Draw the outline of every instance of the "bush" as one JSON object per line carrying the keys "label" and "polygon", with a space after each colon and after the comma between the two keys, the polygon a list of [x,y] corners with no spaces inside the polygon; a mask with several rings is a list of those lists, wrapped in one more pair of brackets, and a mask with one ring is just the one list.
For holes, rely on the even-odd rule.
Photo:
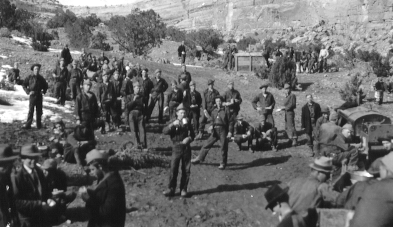
{"label": "bush", "polygon": [[96,16],[98,15],[94,14],[91,14],[91,15],[85,18],[85,21],[89,26],[94,27],[98,26],[101,22],[101,19]]}
{"label": "bush", "polygon": [[186,33],[177,28],[173,26],[169,26],[171,27],[166,28],[165,35],[171,40],[177,42],[185,41],[186,39]]}
{"label": "bush", "polygon": [[111,48],[109,44],[104,42],[107,40],[107,37],[105,33],[98,32],[98,33],[92,36],[90,48],[104,50],[102,51],[107,51],[111,50]]}
{"label": "bush", "polygon": [[229,43],[237,43],[236,40],[235,40],[232,38],[231,38],[226,42]]}
{"label": "bush", "polygon": [[222,34],[217,30],[213,29],[199,29],[198,31],[194,31],[187,34],[187,40],[189,40],[202,47],[203,51],[208,53],[213,54],[217,47],[224,42]]}
{"label": "bush", "polygon": [[346,102],[352,103],[357,101],[357,95],[360,87],[362,83],[362,81],[361,77],[359,73],[354,74],[356,75],[352,75],[349,81],[345,83],[345,85],[339,90],[340,98]]}
{"label": "bush", "polygon": [[263,65],[262,65],[258,67],[255,67],[253,70],[257,77],[259,77],[261,79],[268,79],[269,77],[270,70],[267,66]]}
{"label": "bush", "polygon": [[277,40],[277,41],[273,43],[273,41],[270,37],[270,39],[265,40],[264,46],[265,44],[265,50],[269,51],[271,53],[278,48],[282,48],[286,47],[286,42],[282,40]]}
{"label": "bush", "polygon": [[33,42],[32,44],[32,48],[37,51],[41,51],[44,52],[48,51],[48,46],[45,45],[40,43],[41,42]]}
{"label": "bush", "polygon": [[11,37],[11,33],[8,28],[2,27],[4,28],[0,28],[0,37],[7,37],[7,38]]}
{"label": "bush", "polygon": [[277,59],[277,60],[273,65],[271,71],[269,75],[269,80],[273,87],[281,88],[284,87],[285,82],[286,83],[291,84],[292,79],[296,76],[296,66],[295,62],[291,61],[290,59],[283,57]]}
{"label": "bush", "polygon": [[88,25],[83,18],[78,18],[73,24],[71,21],[67,21],[66,25],[65,26],[65,31],[70,41],[70,45],[76,48],[81,48],[89,46],[90,41],[92,34],[90,30]]}
{"label": "bush", "polygon": [[22,37],[23,35],[20,31],[16,30],[14,30],[10,33],[13,35],[18,37]]}
{"label": "bush", "polygon": [[54,28],[63,27],[65,26],[67,22],[74,23],[77,19],[76,15],[71,11],[70,10],[66,10],[65,13],[62,9],[58,9],[54,17],[50,19],[47,23],[47,27],[50,28]]}
{"label": "bush", "polygon": [[242,39],[237,43],[237,46],[239,50],[247,51],[249,46],[249,45],[253,45],[257,43],[259,41],[254,38],[250,37],[246,37]]}

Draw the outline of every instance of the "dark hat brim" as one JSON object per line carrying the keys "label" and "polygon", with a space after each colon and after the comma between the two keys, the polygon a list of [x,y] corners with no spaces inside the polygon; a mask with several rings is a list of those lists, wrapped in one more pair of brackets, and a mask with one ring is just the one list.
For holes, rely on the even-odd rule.
{"label": "dark hat brim", "polygon": [[28,154],[21,154],[20,156],[23,158],[33,158],[40,157],[43,155],[40,153],[32,153]]}
{"label": "dark hat brim", "polygon": [[282,192],[276,196],[271,200],[268,203],[265,208],[265,210],[269,209],[270,207],[272,210],[271,206],[280,198],[289,191],[289,187],[285,187],[287,188],[284,188]]}
{"label": "dark hat brim", "polygon": [[34,69],[34,67],[39,66],[37,67],[41,68],[41,64],[33,64],[30,69],[31,69],[32,72]]}
{"label": "dark hat brim", "polygon": [[19,157],[19,154],[13,153],[13,155],[8,157],[0,158],[0,164],[8,163],[16,161]]}
{"label": "dark hat brim", "polygon": [[325,168],[322,166],[317,165],[314,163],[310,164],[309,167],[313,169],[321,172],[330,173],[332,172],[332,168]]}

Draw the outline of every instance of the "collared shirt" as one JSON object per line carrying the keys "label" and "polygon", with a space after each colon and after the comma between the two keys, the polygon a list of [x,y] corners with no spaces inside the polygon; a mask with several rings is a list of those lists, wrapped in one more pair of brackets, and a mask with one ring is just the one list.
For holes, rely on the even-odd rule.
{"label": "collared shirt", "polygon": [[163,130],[163,134],[168,135],[170,136],[172,141],[174,144],[181,143],[185,138],[190,137],[192,141],[195,137],[195,134],[190,121],[186,118],[187,120],[187,124],[183,124],[183,121],[179,119],[180,123],[177,127],[171,124],[170,124],[166,127]]}
{"label": "collared shirt", "polygon": [[204,92],[202,106],[203,104],[203,109],[210,111],[214,108],[215,102],[215,97],[220,95],[218,91],[215,89],[211,90],[207,89]]}
{"label": "collared shirt", "polygon": [[236,99],[240,101],[236,102],[234,100],[234,103],[235,104],[230,105],[229,108],[234,110],[235,111],[239,111],[240,109],[240,104],[242,103],[242,99],[240,94],[237,90],[233,89],[231,90],[229,89],[225,92],[224,97],[224,101],[227,102],[231,102],[232,99],[235,100]]}
{"label": "collared shirt", "polygon": [[58,77],[55,77],[55,81],[58,82],[66,82],[68,78],[68,70],[65,66],[62,70],[60,67],[58,67],[52,72]]}
{"label": "collared shirt", "polygon": [[46,81],[41,75],[36,75],[32,74],[25,78],[25,79],[22,86],[27,94],[29,94],[31,90],[37,93],[41,93],[41,91],[45,94],[48,88],[48,85]]}

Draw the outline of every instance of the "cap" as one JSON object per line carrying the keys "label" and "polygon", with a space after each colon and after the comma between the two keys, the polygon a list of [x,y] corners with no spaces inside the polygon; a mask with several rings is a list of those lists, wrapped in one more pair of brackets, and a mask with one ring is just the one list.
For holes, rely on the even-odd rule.
{"label": "cap", "polygon": [[239,115],[235,118],[238,120],[243,120],[245,118],[241,115]]}
{"label": "cap", "polygon": [[214,84],[215,80],[209,79],[207,84],[210,85],[210,84]]}
{"label": "cap", "polygon": [[267,88],[269,86],[269,82],[265,81],[266,82],[263,82],[259,88],[261,89],[262,88]]}
{"label": "cap", "polygon": [[100,150],[94,149],[87,153],[86,158],[86,163],[89,164],[93,161],[96,160],[107,160],[109,158],[109,154],[103,150]]}
{"label": "cap", "polygon": [[160,73],[161,73],[161,70],[160,69],[156,69],[155,72],[155,74]]}
{"label": "cap", "polygon": [[192,80],[189,84],[189,86],[195,86],[197,84],[193,81]]}
{"label": "cap", "polygon": [[133,83],[133,87],[140,87],[140,83],[138,81]]}
{"label": "cap", "polygon": [[224,99],[222,96],[219,95],[215,97],[215,101],[217,99],[221,99],[222,102]]}
{"label": "cap", "polygon": [[329,121],[337,121],[338,118],[338,114],[336,112],[332,112],[329,117]]}
{"label": "cap", "polygon": [[284,84],[284,89],[291,89],[290,85],[288,84]]}
{"label": "cap", "polygon": [[173,85],[178,85],[178,82],[176,80],[172,80],[171,83]]}
{"label": "cap", "polygon": [[41,64],[35,63],[37,64],[33,64],[30,69],[31,69],[32,72],[34,70],[34,66],[35,68],[36,66],[40,68],[39,69],[41,68]]}
{"label": "cap", "polygon": [[323,157],[318,158],[313,161],[315,162],[309,165],[312,169],[318,170],[317,171],[329,173],[333,170],[332,159],[327,157],[321,156]]}
{"label": "cap", "polygon": [[231,84],[234,85],[234,81],[231,80],[226,83],[229,85]]}
{"label": "cap", "polygon": [[322,106],[321,109],[321,113],[329,113],[330,112],[329,107],[325,106]]}
{"label": "cap", "polygon": [[183,104],[182,102],[176,109],[176,111],[182,110],[186,110],[186,108]]}
{"label": "cap", "polygon": [[351,124],[346,124],[341,128],[343,129],[347,129],[353,132],[354,130]]}
{"label": "cap", "polygon": [[287,195],[287,193],[289,189],[289,187],[283,187],[278,184],[276,184],[269,188],[265,194],[264,195],[268,203],[265,208],[266,209],[270,208],[271,210],[275,207],[271,206],[274,205],[282,196]]}
{"label": "cap", "polygon": [[148,72],[148,70],[149,69],[145,68],[141,71],[145,71]]}

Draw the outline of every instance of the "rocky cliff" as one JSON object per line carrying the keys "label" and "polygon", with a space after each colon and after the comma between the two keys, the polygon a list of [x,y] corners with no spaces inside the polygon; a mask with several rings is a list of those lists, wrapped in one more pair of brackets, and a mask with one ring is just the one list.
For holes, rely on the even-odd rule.
{"label": "rocky cliff", "polygon": [[128,15],[132,9],[137,7],[141,9],[153,9],[161,15],[168,24],[187,30],[210,27],[218,29],[226,33],[241,34],[269,29],[284,29],[290,27],[296,28],[313,26],[322,20],[343,29],[358,24],[364,24],[368,26],[379,26],[384,23],[392,23],[393,19],[393,0],[136,0],[133,4],[125,5],[98,7],[68,7],[78,15],[87,15],[95,12],[99,17],[107,19],[114,15]]}

